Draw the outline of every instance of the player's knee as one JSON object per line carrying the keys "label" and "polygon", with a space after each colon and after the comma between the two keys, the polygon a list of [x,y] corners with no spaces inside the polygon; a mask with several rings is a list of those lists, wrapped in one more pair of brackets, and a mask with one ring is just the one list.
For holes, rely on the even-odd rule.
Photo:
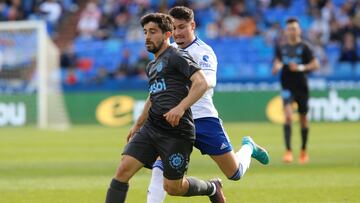
{"label": "player's knee", "polygon": [[242,169],[240,166],[234,173],[232,176],[226,178],[230,179],[228,180],[236,181],[240,180],[242,176]]}
{"label": "player's knee", "polygon": [[285,115],[285,121],[288,125],[289,124],[292,122],[292,118],[291,115]]}
{"label": "player's knee", "polygon": [[125,164],[120,164],[117,169],[116,171],[115,178],[118,180],[123,180],[121,181],[128,180],[129,180],[132,175],[131,168],[130,169],[129,165]]}
{"label": "player's knee", "polygon": [[164,189],[167,193],[168,195],[173,196],[178,196],[182,195],[181,192],[182,192],[179,187],[173,186],[175,185],[164,184]]}

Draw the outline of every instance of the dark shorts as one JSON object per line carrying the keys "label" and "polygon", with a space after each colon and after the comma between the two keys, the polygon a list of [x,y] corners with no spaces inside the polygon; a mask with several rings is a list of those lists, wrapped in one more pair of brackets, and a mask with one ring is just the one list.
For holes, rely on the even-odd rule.
{"label": "dark shorts", "polygon": [[196,134],[195,147],[200,150],[202,154],[215,155],[222,155],[231,151],[232,151],[232,146],[219,118],[209,117],[204,118],[194,119],[196,130]]}
{"label": "dark shorts", "polygon": [[284,89],[281,91],[281,95],[284,105],[289,104],[290,104],[295,101],[297,103],[298,107],[298,111],[299,113],[304,115],[307,114],[307,113],[309,109],[308,102],[309,98],[309,94],[307,90],[301,91],[303,90],[296,90]]}
{"label": "dark shorts", "polygon": [[134,136],[126,146],[124,150],[123,155],[127,155],[131,156],[135,158],[144,164],[146,168],[152,169],[152,166],[158,156],[159,156],[163,162],[164,171],[163,173],[164,177],[170,180],[177,180],[183,177],[187,170],[194,142],[190,139],[181,139],[170,133],[162,131],[155,127],[150,124],[145,124]]}

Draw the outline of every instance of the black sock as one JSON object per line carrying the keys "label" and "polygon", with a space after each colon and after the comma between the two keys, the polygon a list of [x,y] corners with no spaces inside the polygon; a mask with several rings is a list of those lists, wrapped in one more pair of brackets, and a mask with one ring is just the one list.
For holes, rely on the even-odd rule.
{"label": "black sock", "polygon": [[285,124],[284,127],[284,137],[286,149],[289,150],[287,151],[291,150],[291,125],[289,124]]}
{"label": "black sock", "polygon": [[105,203],[124,203],[125,201],[129,185],[126,183],[120,182],[114,179],[112,179],[109,189],[108,189]]}
{"label": "black sock", "polygon": [[189,183],[189,188],[187,192],[184,196],[195,196],[206,195],[208,196],[212,194],[214,190],[215,189],[213,185],[210,181],[206,181],[202,180],[192,177],[186,177]]}
{"label": "black sock", "polygon": [[301,130],[302,144],[301,148],[302,150],[306,150],[307,142],[308,138],[308,134],[309,130],[308,128],[302,128]]}

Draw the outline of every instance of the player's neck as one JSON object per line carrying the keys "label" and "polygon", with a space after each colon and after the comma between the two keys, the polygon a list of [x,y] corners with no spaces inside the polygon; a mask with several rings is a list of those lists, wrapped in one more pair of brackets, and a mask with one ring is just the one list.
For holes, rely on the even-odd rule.
{"label": "player's neck", "polygon": [[168,44],[170,43],[164,43],[158,52],[154,53],[154,56],[156,60],[170,45]]}
{"label": "player's neck", "polygon": [[288,39],[288,44],[293,45],[299,44],[301,42],[301,38],[295,38],[297,39],[289,40]]}
{"label": "player's neck", "polygon": [[190,45],[196,40],[196,36],[194,35],[193,35],[188,42],[187,42],[181,45],[183,46],[179,47],[182,49],[185,49]]}

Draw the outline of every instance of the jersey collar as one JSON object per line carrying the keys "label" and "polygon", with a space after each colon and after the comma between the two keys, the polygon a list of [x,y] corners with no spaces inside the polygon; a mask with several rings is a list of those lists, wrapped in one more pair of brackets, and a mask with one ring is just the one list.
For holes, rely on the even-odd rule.
{"label": "jersey collar", "polygon": [[198,39],[197,35],[194,40],[187,46],[184,48],[182,49],[184,50],[191,46],[192,44],[196,43],[196,42]]}

